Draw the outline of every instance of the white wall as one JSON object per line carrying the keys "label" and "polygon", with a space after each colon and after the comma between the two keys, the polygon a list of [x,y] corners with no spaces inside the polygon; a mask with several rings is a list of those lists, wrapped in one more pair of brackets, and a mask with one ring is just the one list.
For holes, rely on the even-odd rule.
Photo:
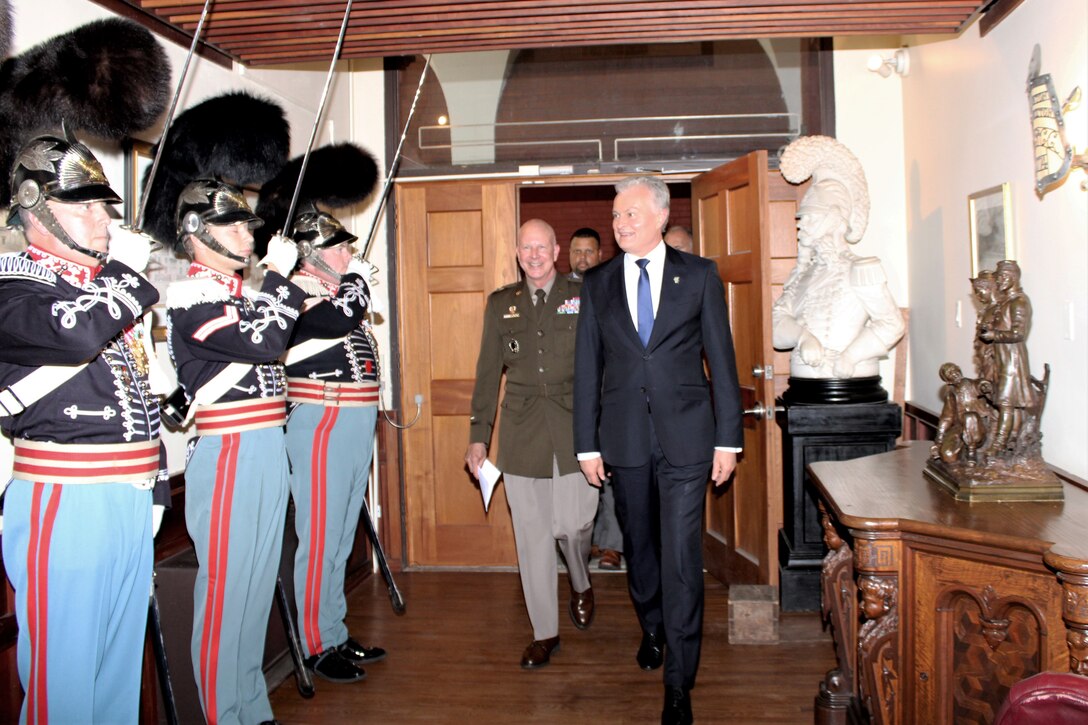
{"label": "white wall", "polygon": [[[975,24],[953,40],[936,37],[909,39],[912,66],[910,76],[903,80],[903,146],[905,165],[913,399],[931,410],[939,410],[937,368],[949,360],[971,369],[975,315],[971,303],[967,195],[1006,182],[1011,183],[1014,233],[1024,286],[1035,310],[1028,346],[1033,374],[1041,377],[1044,363],[1051,364],[1051,388],[1042,422],[1044,459],[1079,476],[1088,478],[1088,194],[1078,187],[1086,175],[1079,171],[1041,200],[1034,193],[1032,140],[1025,83],[1033,45],[1042,44],[1042,72],[1051,74],[1061,101],[1077,86],[1088,92],[1088,5],[1081,0],[1037,0],[1020,5],[984,38]],[[1081,152],[1088,143],[1088,107],[1067,116],[1067,139]],[[962,308],[962,326],[954,322],[957,302]]]}
{"label": "white wall", "polygon": [[[891,294],[901,307],[910,307],[908,279],[906,210],[905,206],[902,99],[903,79],[896,75],[885,78],[867,70],[867,60],[875,53],[888,56],[899,46],[898,38],[847,38],[835,42],[833,61],[836,114],[836,138],[854,153],[865,171],[871,202],[868,226],[864,236],[851,250],[860,256],[877,256],[882,260]],[[881,363],[881,375],[885,387],[891,393],[894,367],[890,359]],[[908,378],[907,399],[912,398]]]}

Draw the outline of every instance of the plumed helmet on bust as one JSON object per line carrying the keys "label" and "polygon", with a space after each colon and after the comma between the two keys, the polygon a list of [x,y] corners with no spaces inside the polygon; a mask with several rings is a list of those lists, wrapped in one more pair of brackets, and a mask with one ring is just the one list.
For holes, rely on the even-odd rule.
{"label": "plumed helmet on bust", "polygon": [[780,159],[780,169],[784,178],[791,183],[800,184],[812,177],[813,183],[802,201],[802,207],[810,196],[822,206],[829,204],[843,209],[847,223],[846,242],[857,243],[863,236],[867,225],[870,203],[866,178],[861,165],[853,154],[842,144],[833,138],[818,135],[798,138],[787,146]]}
{"label": "plumed helmet on bust", "polygon": [[176,250],[187,252],[186,241],[190,233],[215,252],[241,263],[247,263],[248,259],[235,255],[218,242],[207,230],[207,225],[225,225],[245,223],[252,229],[262,225],[262,220],[253,213],[241,191],[232,185],[214,179],[201,179],[186,185],[179,195],[176,216],[177,221]]}
{"label": "plumed helmet on bust", "polygon": [[56,219],[46,202],[50,200],[63,203],[102,202],[112,204],[120,203],[121,199],[111,187],[98,160],[86,146],[72,138],[43,135],[33,139],[18,152],[10,177],[11,206],[9,216],[11,222],[20,210],[33,215],[64,245],[76,251],[100,260],[106,258],[103,253],[85,247],[73,240]]}

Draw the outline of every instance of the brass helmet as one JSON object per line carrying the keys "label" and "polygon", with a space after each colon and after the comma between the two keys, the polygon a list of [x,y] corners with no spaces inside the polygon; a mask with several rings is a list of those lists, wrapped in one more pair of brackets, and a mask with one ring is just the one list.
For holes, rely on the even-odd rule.
{"label": "brass helmet", "polygon": [[291,236],[297,245],[300,260],[304,260],[326,273],[337,278],[342,276],[330,267],[320,255],[319,251],[345,243],[351,244],[357,240],[356,236],[347,231],[337,219],[328,213],[321,212],[314,206],[310,210],[300,213],[294,223]]}
{"label": "brass helmet", "polygon": [[299,214],[294,223],[291,236],[298,246],[300,257],[309,257],[319,250],[329,248],[342,243],[354,243],[358,238],[346,230],[336,218],[326,212],[320,212],[315,208]]}
{"label": "brass helmet", "polygon": [[102,202],[112,204],[121,203],[121,198],[111,188],[100,163],[86,146],[72,138],[66,139],[51,135],[43,135],[34,138],[23,147],[17,156],[10,176],[11,202],[9,221],[20,208],[26,210],[40,221],[63,244],[76,251],[100,260],[105,258],[105,254],[82,246],[70,237],[57,221],[46,203],[47,200],[66,203]]}
{"label": "brass helmet", "polygon": [[224,247],[207,232],[206,225],[229,225],[245,221],[252,230],[264,223],[252,210],[241,191],[232,185],[214,179],[201,179],[187,184],[179,196],[176,215],[177,223],[176,249],[186,252],[184,242],[191,233],[212,250],[237,262],[247,263],[248,259],[235,255]]}

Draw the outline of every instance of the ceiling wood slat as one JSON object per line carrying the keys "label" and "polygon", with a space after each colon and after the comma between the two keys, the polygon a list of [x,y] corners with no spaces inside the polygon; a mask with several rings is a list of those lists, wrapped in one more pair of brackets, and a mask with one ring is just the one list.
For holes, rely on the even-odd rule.
{"label": "ceiling wood slat", "polygon": [[[372,0],[354,3],[341,57],[346,59],[466,51],[786,37],[820,37],[865,35],[950,34],[960,32],[991,4],[988,0],[585,0]],[[204,42],[221,55],[256,67],[327,59],[334,49],[346,3],[326,0],[214,0],[205,29]],[[95,0],[113,10],[134,19],[178,42],[192,35],[204,5],[203,0]]]}

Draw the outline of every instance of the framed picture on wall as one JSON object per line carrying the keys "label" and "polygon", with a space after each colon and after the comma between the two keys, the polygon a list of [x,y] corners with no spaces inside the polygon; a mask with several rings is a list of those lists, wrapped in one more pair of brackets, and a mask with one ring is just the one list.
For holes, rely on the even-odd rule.
{"label": "framed picture on wall", "polygon": [[152,144],[141,140],[129,138],[124,143],[124,198],[123,213],[124,223],[128,225],[133,224],[138,214],[143,190],[142,185],[142,179],[146,171],[151,165],[153,158],[151,152]]}
{"label": "framed picture on wall", "polygon": [[1005,183],[968,195],[968,205],[971,259],[971,276],[976,277],[981,270],[993,270],[997,262],[1006,259],[1014,259],[1013,237],[1011,211],[1011,195],[1009,183]]}

